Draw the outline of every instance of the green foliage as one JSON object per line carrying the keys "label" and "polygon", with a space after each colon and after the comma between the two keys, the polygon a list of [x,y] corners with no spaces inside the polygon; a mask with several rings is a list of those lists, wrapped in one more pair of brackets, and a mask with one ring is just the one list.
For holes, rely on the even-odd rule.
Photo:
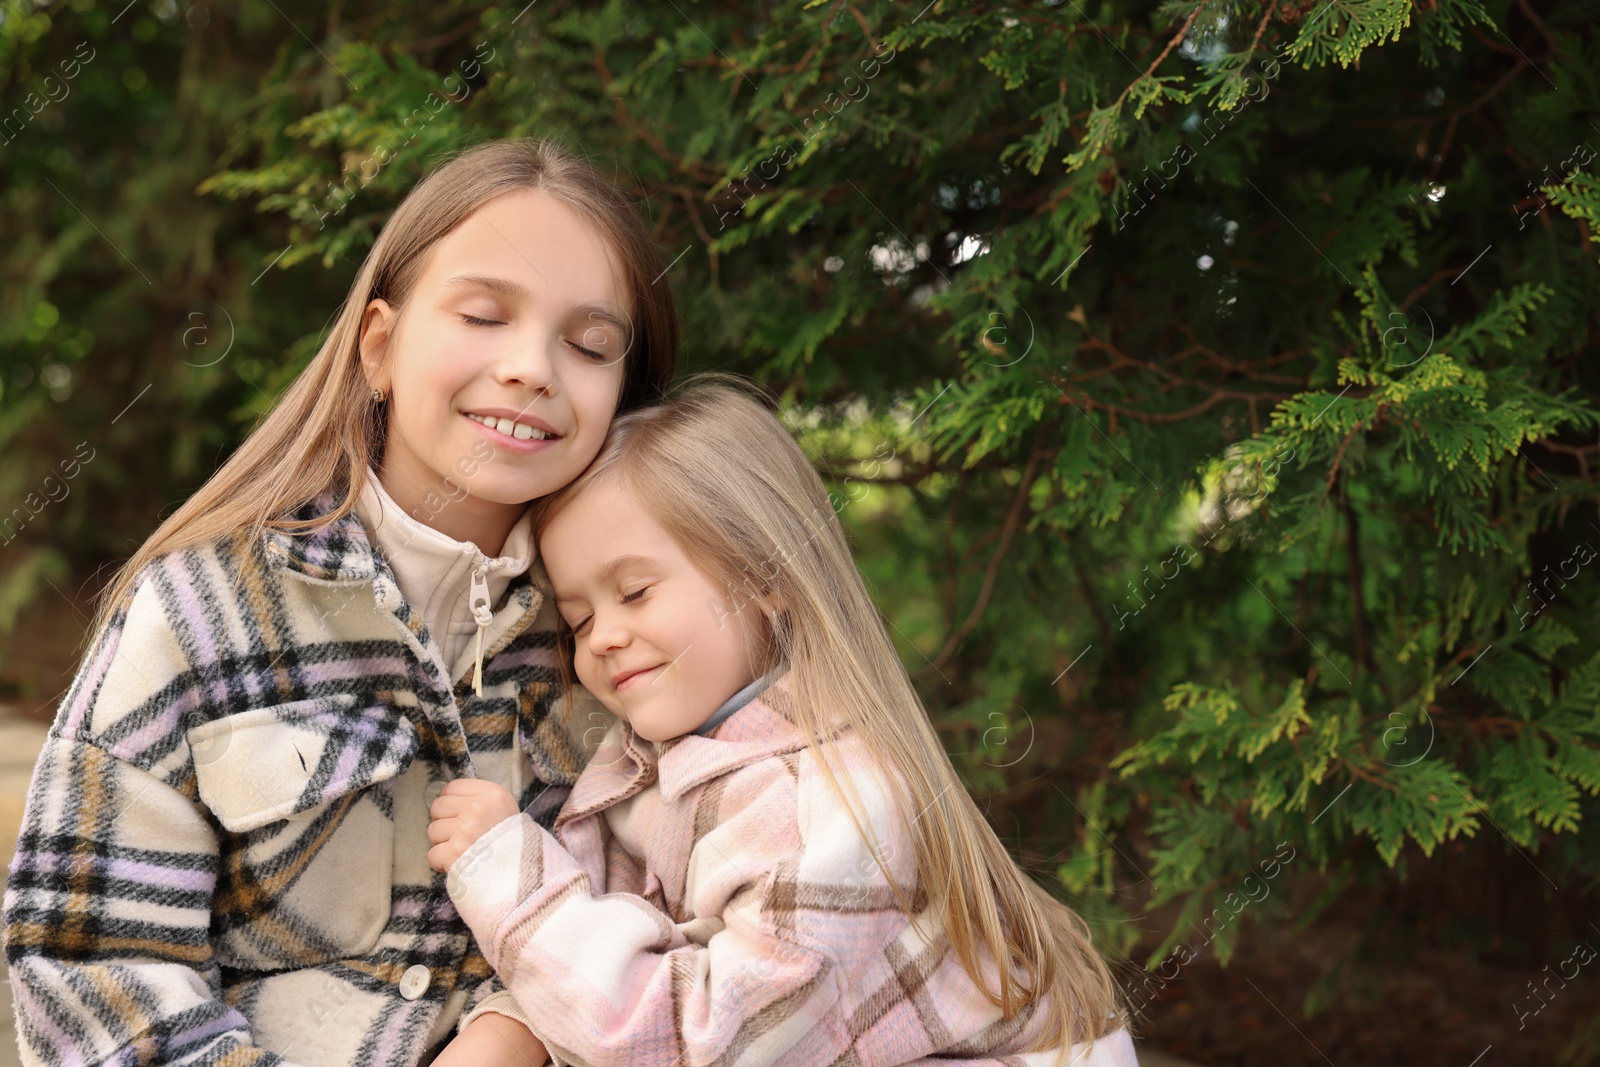
{"label": "green foliage", "polygon": [[[120,554],[209,471],[313,350],[357,263],[397,201],[443,152],[490,137],[564,133],[611,168],[652,217],[683,309],[689,366],[743,371],[770,384],[839,497],[864,571],[951,752],[1023,863],[1060,886],[1126,950],[1142,908],[1175,904],[1157,959],[1283,842],[1299,851],[1282,878],[1323,879],[1311,916],[1358,883],[1394,886],[1418,867],[1527,862],[1574,895],[1600,877],[1590,824],[1600,815],[1600,569],[1583,560],[1599,543],[1593,313],[1600,190],[1578,145],[1598,145],[1597,51],[1582,8],[1461,1],[1337,0],[1324,4],[956,4],[596,5],[358,5],[312,20],[249,1],[197,28],[181,4],[172,18],[78,1],[9,7],[0,42],[7,107],[84,38],[100,51],[68,99],[42,112],[1,155],[7,282],[0,325],[0,438],[15,454],[0,487],[15,502],[80,439],[101,449],[74,492],[7,547],[5,574],[28,581],[18,550],[55,546],[81,571]],[[185,340],[195,311],[214,323],[225,308],[238,330],[230,355],[216,364]],[[1221,959],[1288,895],[1234,918],[1212,944]],[[67,397],[41,384],[49,365],[73,372]],[[430,111],[452,75],[471,93]]]}

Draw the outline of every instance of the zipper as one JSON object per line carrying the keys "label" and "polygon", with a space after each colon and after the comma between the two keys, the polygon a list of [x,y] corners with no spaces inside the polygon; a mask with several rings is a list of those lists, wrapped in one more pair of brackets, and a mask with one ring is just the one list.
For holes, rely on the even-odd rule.
{"label": "zipper", "polygon": [[475,695],[482,696],[482,678],[484,635],[493,618],[490,601],[487,577],[490,565],[487,559],[482,556],[472,570],[469,594],[469,604],[474,620],[477,624],[473,686]]}

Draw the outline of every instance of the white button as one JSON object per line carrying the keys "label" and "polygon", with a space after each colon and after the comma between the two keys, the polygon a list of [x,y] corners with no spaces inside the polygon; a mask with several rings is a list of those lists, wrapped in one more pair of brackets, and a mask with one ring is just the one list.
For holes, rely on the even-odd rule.
{"label": "white button", "polygon": [[400,995],[408,1001],[414,1001],[423,995],[429,987],[431,980],[431,974],[428,968],[420,964],[409,967],[403,974],[398,984]]}

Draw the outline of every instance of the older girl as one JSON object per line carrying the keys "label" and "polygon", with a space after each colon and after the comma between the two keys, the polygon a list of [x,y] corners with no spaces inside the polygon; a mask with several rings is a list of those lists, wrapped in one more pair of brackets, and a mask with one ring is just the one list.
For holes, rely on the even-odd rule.
{"label": "older girl", "polygon": [[1134,1067],[1116,987],[1082,920],[1018,870],[962,785],[922,708],[852,560],[829,497],[805,456],[773,416],[740,391],[712,383],[618,419],[596,463],[567,489],[540,504],[537,531],[578,680],[618,717],[549,832],[492,782],[452,781],[433,805],[431,862],[449,873],[450,894],[554,1061],[600,1067],[968,1063]]}
{"label": "older girl", "polygon": [[655,398],[672,375],[677,325],[655,246],[631,201],[577,157],[547,143],[492,143],[467,151],[423,180],[392,215],[363,264],[328,340],[271,413],[217,473],[143,544],[109,588],[85,661],[62,703],[34,775],[5,901],[7,955],[24,1058],[30,1063],[395,1065],[425,1063],[468,1012],[506,1063],[533,1041],[426,861],[426,807],[445,781],[469,776],[498,784],[538,818],[552,815],[585,760],[587,694],[557,686],[554,607],[533,550],[528,503],[568,485],[595,456],[615,414]]}

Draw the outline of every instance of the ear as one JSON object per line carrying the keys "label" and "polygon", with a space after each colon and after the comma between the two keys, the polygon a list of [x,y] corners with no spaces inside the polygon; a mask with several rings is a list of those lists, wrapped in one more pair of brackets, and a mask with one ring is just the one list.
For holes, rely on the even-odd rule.
{"label": "ear", "polygon": [[365,375],[370,386],[385,393],[389,393],[392,376],[385,357],[397,321],[398,315],[386,301],[374,298],[367,306],[364,312],[361,327],[358,348]]}

